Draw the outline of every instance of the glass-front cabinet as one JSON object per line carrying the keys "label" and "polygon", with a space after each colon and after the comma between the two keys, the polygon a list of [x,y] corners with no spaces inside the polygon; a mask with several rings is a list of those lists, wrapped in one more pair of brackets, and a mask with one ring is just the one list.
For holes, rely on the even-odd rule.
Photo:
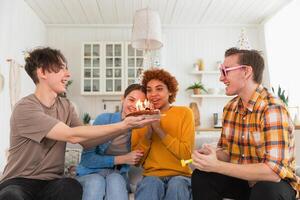
{"label": "glass-front cabinet", "polygon": [[130,43],[126,43],[126,55],[127,59],[125,60],[125,64],[127,68],[126,75],[127,81],[127,85],[131,85],[130,84],[139,82],[139,80],[140,76],[143,71],[143,55],[144,55],[143,51],[134,49],[131,45]]}
{"label": "glass-front cabinet", "polygon": [[105,54],[104,59],[105,57],[105,62],[104,67],[105,71],[104,75],[105,85],[104,93],[115,93],[122,92],[123,88],[122,80],[124,76],[123,73],[124,64],[123,57],[123,44],[121,43],[106,43],[104,47],[105,49]]}
{"label": "glass-front cabinet", "polygon": [[143,51],[136,50],[131,47],[130,43],[126,42],[100,42],[96,43],[83,43],[82,62],[82,80],[81,93],[85,95],[117,95],[122,94],[124,90],[128,85],[138,81],[138,79],[143,69]]}
{"label": "glass-front cabinet", "polygon": [[83,56],[83,89],[82,87],[83,92],[87,93],[96,92],[100,92],[100,44],[84,44],[83,49],[84,49]]}

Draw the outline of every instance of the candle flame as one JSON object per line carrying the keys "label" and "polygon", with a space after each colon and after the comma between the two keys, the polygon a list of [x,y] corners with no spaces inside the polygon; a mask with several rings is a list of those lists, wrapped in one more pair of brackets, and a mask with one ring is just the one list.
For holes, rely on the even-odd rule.
{"label": "candle flame", "polygon": [[144,110],[143,108],[143,104],[139,99],[136,103],[136,109],[137,111]]}
{"label": "candle flame", "polygon": [[143,102],[140,100],[139,99],[136,103],[136,110],[139,111],[147,109],[145,108],[150,108],[150,102],[148,100],[144,100],[144,102]]}

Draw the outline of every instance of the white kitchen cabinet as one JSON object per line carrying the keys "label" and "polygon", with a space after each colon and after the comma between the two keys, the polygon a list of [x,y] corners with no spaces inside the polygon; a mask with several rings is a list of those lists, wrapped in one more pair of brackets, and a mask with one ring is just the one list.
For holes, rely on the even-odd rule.
{"label": "white kitchen cabinet", "polygon": [[132,48],[129,42],[89,42],[83,44],[82,49],[81,91],[81,95],[121,95],[127,86],[133,83],[138,82],[138,79],[143,70],[143,58],[144,52]]}

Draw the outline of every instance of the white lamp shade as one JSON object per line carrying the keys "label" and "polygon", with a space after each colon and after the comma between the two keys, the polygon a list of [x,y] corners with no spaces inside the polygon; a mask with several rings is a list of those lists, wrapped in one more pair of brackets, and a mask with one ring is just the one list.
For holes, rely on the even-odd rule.
{"label": "white lamp shade", "polygon": [[134,17],[134,20],[132,32],[132,42],[131,44],[133,48],[141,50],[154,50],[159,49],[163,46],[161,36],[161,25],[160,18],[157,12],[148,8],[144,8],[146,9],[137,10]]}

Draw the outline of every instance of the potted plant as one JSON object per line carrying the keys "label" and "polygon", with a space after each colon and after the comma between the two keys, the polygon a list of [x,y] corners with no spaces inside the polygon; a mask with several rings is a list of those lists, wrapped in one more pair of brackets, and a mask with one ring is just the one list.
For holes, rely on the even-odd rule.
{"label": "potted plant", "polygon": [[91,119],[90,115],[88,114],[90,113],[84,113],[83,116],[83,120],[82,118],[84,125],[88,125]]}
{"label": "potted plant", "polygon": [[[288,106],[288,103],[289,99],[288,95],[285,95],[285,90],[280,87],[280,86],[279,84],[277,92],[277,96],[281,99],[286,106]],[[275,95],[276,95],[274,88],[272,86],[272,90]]]}
{"label": "potted plant", "polygon": [[[68,87],[73,83],[73,80],[68,80],[68,81],[65,87],[66,87],[67,92],[68,91]],[[67,97],[67,96],[66,92],[64,92],[58,95],[61,97]]]}
{"label": "potted plant", "polygon": [[204,86],[201,82],[194,82],[193,84],[189,86],[186,90],[193,90],[193,93],[196,95],[200,94],[202,89],[204,91],[207,93],[207,91]]}

